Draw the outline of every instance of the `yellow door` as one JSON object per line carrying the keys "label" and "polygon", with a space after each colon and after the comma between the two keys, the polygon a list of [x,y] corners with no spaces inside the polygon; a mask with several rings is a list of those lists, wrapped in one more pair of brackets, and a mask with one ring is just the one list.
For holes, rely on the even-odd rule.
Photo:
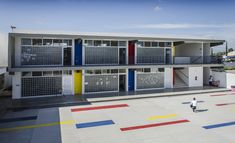
{"label": "yellow door", "polygon": [[80,70],[76,70],[78,71],[74,71],[74,94],[77,95],[81,95],[82,93],[82,71]]}

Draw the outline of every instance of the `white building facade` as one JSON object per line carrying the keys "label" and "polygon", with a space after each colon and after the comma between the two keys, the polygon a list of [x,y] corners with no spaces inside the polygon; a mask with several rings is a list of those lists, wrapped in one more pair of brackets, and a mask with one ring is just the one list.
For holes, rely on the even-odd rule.
{"label": "white building facade", "polygon": [[115,92],[165,89],[166,88],[195,87],[204,86],[208,81],[211,67],[223,67],[220,57],[211,56],[211,47],[221,45],[226,41],[222,40],[198,39],[168,38],[143,36],[119,35],[78,34],[25,33],[9,33],[9,71],[13,76],[12,80],[13,94],[13,99],[37,97],[42,97],[66,95],[73,95],[77,96],[89,94]]}

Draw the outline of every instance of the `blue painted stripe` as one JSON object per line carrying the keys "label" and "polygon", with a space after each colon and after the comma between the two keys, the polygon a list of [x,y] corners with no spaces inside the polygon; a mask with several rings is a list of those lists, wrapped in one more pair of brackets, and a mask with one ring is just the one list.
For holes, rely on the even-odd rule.
{"label": "blue painted stripe", "polygon": [[217,128],[227,126],[235,125],[235,122],[228,122],[226,123],[217,124],[213,125],[204,126],[202,127],[206,129],[210,129]]}
{"label": "blue painted stripe", "polygon": [[36,120],[37,118],[37,116],[29,116],[27,117],[22,117],[12,118],[0,119],[0,123],[13,122],[21,121],[32,120]]}
{"label": "blue painted stripe", "polygon": [[90,122],[84,123],[76,124],[76,128],[85,128],[92,127],[101,126],[115,124],[112,120],[104,120],[104,121]]}

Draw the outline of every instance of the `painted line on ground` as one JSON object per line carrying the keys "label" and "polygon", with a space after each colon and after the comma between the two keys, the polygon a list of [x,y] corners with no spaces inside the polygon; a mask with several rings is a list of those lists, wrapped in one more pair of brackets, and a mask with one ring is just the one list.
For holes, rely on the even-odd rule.
{"label": "painted line on ground", "polygon": [[11,118],[0,119],[0,123],[14,122],[21,121],[35,120],[37,119],[37,116],[29,116],[25,117],[21,117]]}
{"label": "painted line on ground", "polygon": [[223,106],[235,104],[235,102],[230,102],[232,103],[226,103],[216,104],[216,106]]}
{"label": "painted line on ground", "polygon": [[161,126],[170,125],[182,123],[191,122],[188,120],[178,120],[176,121],[167,122],[152,124],[148,124],[144,125],[134,126],[128,127],[120,128],[121,131],[125,131],[134,130],[148,128]]}
{"label": "painted line on ground", "polygon": [[44,127],[54,126],[59,125],[74,124],[75,124],[75,121],[73,120],[67,120],[69,121],[54,122],[42,124],[33,125],[23,126],[19,126],[11,128],[0,128],[0,132],[14,131],[26,129],[30,129]]}
{"label": "painted line on ground", "polygon": [[[190,104],[192,102],[182,102],[182,104]],[[198,101],[198,103],[202,103],[206,101]]]}
{"label": "painted line on ground", "polygon": [[217,124],[205,126],[202,127],[205,129],[210,129],[222,127],[235,125],[235,121],[231,122],[229,122]]}
{"label": "painted line on ground", "polygon": [[105,121],[100,121],[92,122],[82,123],[76,124],[76,128],[79,128],[77,129],[82,128],[86,128],[93,127],[102,126],[116,124],[111,120],[103,120]]}
{"label": "painted line on ground", "polygon": [[113,108],[128,107],[128,105],[126,104],[117,104],[115,105],[98,106],[93,107],[79,108],[75,108],[71,109],[71,112],[78,112],[82,111],[95,110],[108,109]]}
{"label": "painted line on ground", "polygon": [[154,120],[159,119],[172,118],[177,116],[177,114],[170,114],[166,115],[160,115],[152,116],[146,119],[147,120]]}

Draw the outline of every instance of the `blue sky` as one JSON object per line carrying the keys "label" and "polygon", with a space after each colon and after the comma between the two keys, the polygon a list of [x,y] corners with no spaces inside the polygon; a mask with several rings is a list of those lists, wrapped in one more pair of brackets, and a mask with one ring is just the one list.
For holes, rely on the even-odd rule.
{"label": "blue sky", "polygon": [[229,46],[235,48],[235,1],[231,0],[0,0],[0,32],[3,33],[11,32],[10,25],[16,26],[18,30],[35,30],[66,31],[89,32],[101,32],[124,33],[131,33],[178,36],[183,37],[216,38],[228,40]]}

